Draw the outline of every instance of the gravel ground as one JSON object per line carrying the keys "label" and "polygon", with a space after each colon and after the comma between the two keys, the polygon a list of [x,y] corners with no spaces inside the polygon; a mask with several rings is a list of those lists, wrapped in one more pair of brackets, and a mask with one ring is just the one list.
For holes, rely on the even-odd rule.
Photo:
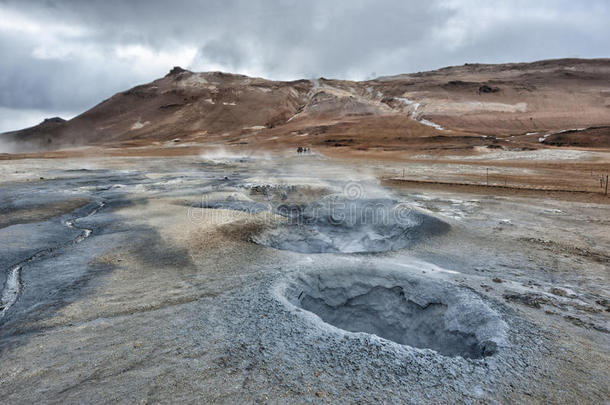
{"label": "gravel ground", "polygon": [[[610,354],[608,205],[435,192],[414,189],[388,190],[379,186],[374,168],[356,168],[313,157],[264,160],[231,158],[213,162],[194,157],[167,158],[73,159],[64,166],[58,161],[19,161],[17,173],[10,172],[11,162],[1,162],[4,179],[0,186],[0,208],[11,213],[11,225],[0,228],[2,283],[13,266],[21,265],[19,297],[0,321],[0,396],[5,403],[450,403],[602,403],[610,397],[608,362]],[[368,333],[348,332],[326,323],[286,294],[288,284],[306,274],[329,274],[338,269],[358,282],[357,274],[392,274],[446,286],[447,304],[456,296],[470,297],[506,325],[502,343],[494,354],[476,359],[442,355],[433,350],[402,345]],[[401,250],[379,253],[302,253],[254,244],[257,236],[286,219],[271,210],[279,204],[306,205],[355,183],[368,192],[412,205],[444,220],[451,229]],[[41,221],[32,221],[31,211],[40,212]]]}

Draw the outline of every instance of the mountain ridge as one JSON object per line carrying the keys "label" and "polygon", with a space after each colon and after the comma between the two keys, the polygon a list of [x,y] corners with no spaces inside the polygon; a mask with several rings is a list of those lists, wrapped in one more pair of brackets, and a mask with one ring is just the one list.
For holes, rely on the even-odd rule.
{"label": "mountain ridge", "polygon": [[[277,81],[223,72],[193,72],[176,66],[163,77],[116,94],[69,121],[44,122],[33,127],[1,134],[0,139],[17,151],[49,150],[90,145],[135,146],[162,144],[177,139],[188,142],[271,147],[302,145],[365,148],[375,147],[408,148],[428,138],[424,144],[438,145],[438,135],[459,146],[461,138],[475,135],[492,137],[496,144],[508,146],[537,143],[540,136],[571,129],[608,126],[610,120],[610,59],[556,59],[526,63],[492,64],[468,64],[443,68],[432,71],[379,77],[371,80],[355,81],[322,78],[310,80]],[[579,133],[579,145],[589,146],[584,138]],[[350,135],[342,141],[338,140],[343,133]],[[595,138],[599,144],[599,128]]]}

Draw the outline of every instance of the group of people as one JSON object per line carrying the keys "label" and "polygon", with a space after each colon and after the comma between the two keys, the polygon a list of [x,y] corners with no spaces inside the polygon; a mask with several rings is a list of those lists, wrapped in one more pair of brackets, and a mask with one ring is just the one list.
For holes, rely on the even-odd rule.
{"label": "group of people", "polygon": [[300,147],[300,145],[297,149],[297,154],[310,154],[311,152],[310,148],[308,147]]}

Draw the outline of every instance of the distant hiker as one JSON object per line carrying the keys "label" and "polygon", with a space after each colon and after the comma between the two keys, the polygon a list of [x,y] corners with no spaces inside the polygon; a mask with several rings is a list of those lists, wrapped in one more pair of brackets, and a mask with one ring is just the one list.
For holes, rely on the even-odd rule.
{"label": "distant hiker", "polygon": [[302,147],[298,147],[297,150],[297,154],[299,154],[303,153],[303,149]]}

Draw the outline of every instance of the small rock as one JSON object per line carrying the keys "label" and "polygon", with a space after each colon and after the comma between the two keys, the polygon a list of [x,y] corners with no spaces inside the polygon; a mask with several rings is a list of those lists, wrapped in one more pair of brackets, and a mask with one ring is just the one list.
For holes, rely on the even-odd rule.
{"label": "small rock", "polygon": [[493,93],[498,92],[501,90],[497,87],[492,87],[487,85],[483,85],[479,87],[479,94],[484,93]]}
{"label": "small rock", "polygon": [[608,300],[604,299],[599,299],[601,300],[596,300],[596,303],[606,308],[606,311],[610,312],[610,303]]}
{"label": "small rock", "polygon": [[178,66],[174,66],[166,76],[175,75],[177,75],[184,72],[186,72],[188,71]]}
{"label": "small rock", "polygon": [[555,287],[551,289],[551,293],[558,296],[562,296],[563,297],[567,295],[567,292],[561,288]]}
{"label": "small rock", "polygon": [[503,280],[497,277],[496,277],[492,279],[493,282],[498,283],[502,283],[503,281]]}
{"label": "small rock", "polygon": [[586,326],[585,322],[583,322],[580,318],[573,316],[569,315],[565,315],[564,318],[572,323],[577,326],[583,327]]}
{"label": "small rock", "polygon": [[540,309],[542,304],[547,304],[550,302],[549,299],[538,294],[526,293],[527,294],[512,293],[508,293],[503,295],[504,299],[511,302],[517,302],[530,307]]}

